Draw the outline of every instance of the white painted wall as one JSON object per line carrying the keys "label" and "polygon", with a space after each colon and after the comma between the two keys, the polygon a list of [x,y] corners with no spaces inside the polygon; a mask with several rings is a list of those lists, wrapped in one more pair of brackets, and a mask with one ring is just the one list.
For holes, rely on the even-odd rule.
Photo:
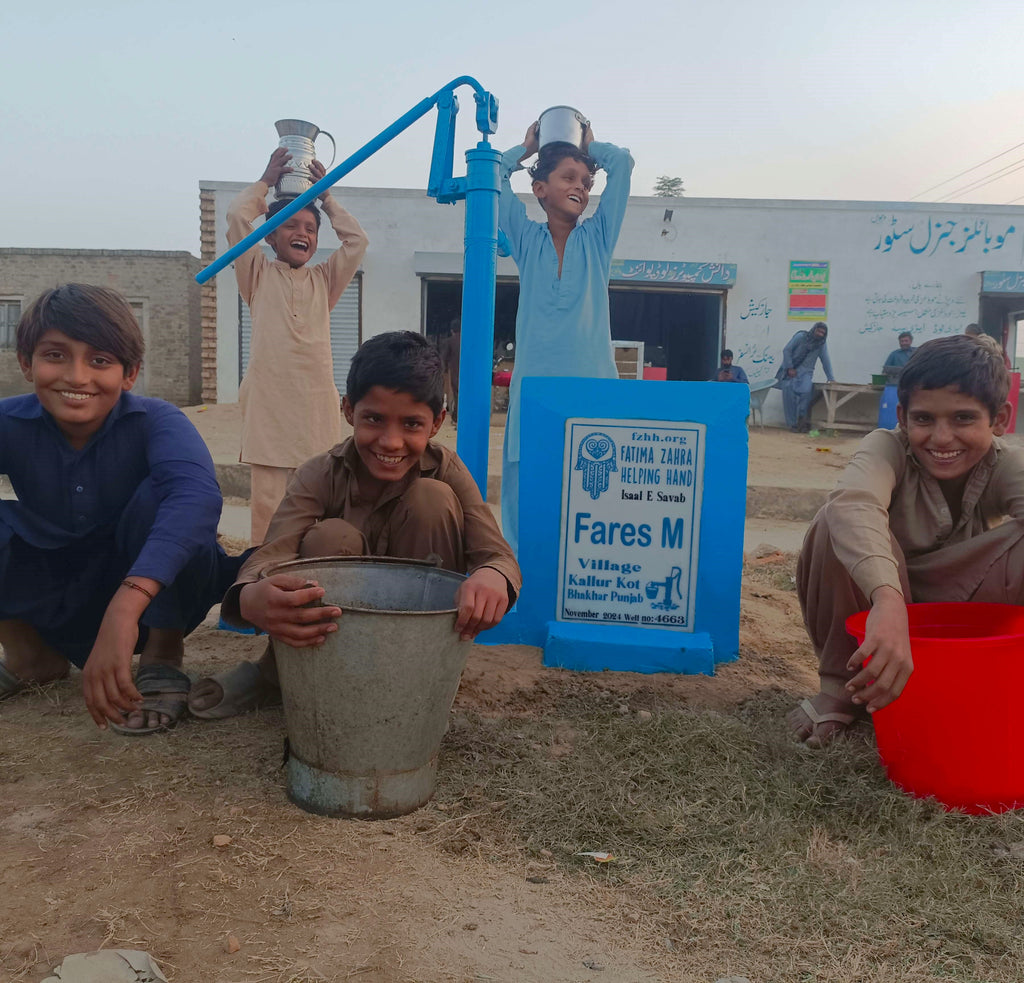
{"label": "white painted wall", "polygon": [[[867,383],[896,344],[899,332],[913,330],[916,345],[939,335],[961,332],[967,323],[978,320],[982,270],[1024,270],[1024,208],[1017,206],[904,205],[888,203],[765,201],[713,199],[679,199],[674,204],[671,226],[678,232],[670,243],[661,236],[664,200],[633,198],[615,255],[622,258],[728,262],[737,264],[736,285],[729,291],[725,340],[753,381],[774,376],[784,346],[795,331],[810,324],[787,319],[789,261],[828,261],[831,265],[827,321],[830,327],[829,347],[836,376],[841,381]],[[894,229],[902,234],[894,243],[884,240]]]}
{"label": "white painted wall", "polygon": [[[978,320],[982,270],[1024,271],[1024,207],[1017,206],[633,197],[615,253],[617,259],[736,263],[737,279],[727,298],[725,340],[754,383],[773,378],[787,340],[811,322],[787,320],[789,261],[827,261],[831,264],[828,301],[829,347],[837,380],[869,383],[904,329],[914,331],[916,345],[936,336],[960,332],[968,322]],[[439,205],[421,191],[339,187],[334,192],[366,229],[371,243],[363,264],[363,339],[391,329],[420,329],[421,284],[417,272],[460,268],[463,242],[463,205]],[[237,400],[237,295],[231,271],[218,275],[218,400]],[[201,188],[215,190],[217,240],[226,250],[226,209],[243,183],[202,181]],[[329,248],[337,242],[326,221],[320,235],[320,248]],[[781,401],[773,396],[766,405],[769,420],[781,418]],[[531,196],[523,196],[532,217],[542,216]],[[500,273],[515,273],[509,260],[498,261]],[[674,211],[670,223],[662,221],[667,207]]]}

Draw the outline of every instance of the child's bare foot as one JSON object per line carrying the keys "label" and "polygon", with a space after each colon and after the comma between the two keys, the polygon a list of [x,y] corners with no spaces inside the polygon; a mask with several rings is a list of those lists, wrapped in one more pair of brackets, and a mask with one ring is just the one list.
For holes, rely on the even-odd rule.
{"label": "child's bare foot", "polygon": [[846,731],[857,721],[867,719],[868,715],[864,709],[846,701],[820,692],[812,699],[805,699],[787,715],[787,721],[799,740],[812,748],[822,748]]}

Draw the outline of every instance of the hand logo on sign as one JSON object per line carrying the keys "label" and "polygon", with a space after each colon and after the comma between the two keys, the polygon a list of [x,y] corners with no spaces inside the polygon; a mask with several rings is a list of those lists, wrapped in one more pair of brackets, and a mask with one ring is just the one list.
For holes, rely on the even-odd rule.
{"label": "hand logo on sign", "polygon": [[583,438],[579,446],[575,470],[582,471],[583,489],[596,501],[602,493],[608,490],[610,473],[618,470],[616,462],[616,448],[611,438],[604,433],[594,432]]}

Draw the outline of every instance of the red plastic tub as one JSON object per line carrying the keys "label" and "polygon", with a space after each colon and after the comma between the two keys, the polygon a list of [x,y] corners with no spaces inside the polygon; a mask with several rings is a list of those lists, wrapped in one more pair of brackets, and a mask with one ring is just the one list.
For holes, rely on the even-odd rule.
{"label": "red plastic tub", "polygon": [[[947,808],[978,814],[1024,807],[1024,715],[1020,703],[1024,680],[1024,606],[979,603],[908,604],[914,670],[900,698],[872,715],[880,757],[890,780],[915,797],[934,797]],[[847,618],[847,630],[861,643],[864,637],[867,611]]]}

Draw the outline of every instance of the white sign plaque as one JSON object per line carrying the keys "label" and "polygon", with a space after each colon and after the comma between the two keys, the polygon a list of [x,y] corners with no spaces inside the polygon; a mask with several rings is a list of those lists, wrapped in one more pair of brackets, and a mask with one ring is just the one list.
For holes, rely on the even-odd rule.
{"label": "white sign plaque", "polygon": [[693,630],[706,427],[698,422],[573,418],[566,421],[563,473],[557,620],[570,622],[609,623],[685,631]]}

